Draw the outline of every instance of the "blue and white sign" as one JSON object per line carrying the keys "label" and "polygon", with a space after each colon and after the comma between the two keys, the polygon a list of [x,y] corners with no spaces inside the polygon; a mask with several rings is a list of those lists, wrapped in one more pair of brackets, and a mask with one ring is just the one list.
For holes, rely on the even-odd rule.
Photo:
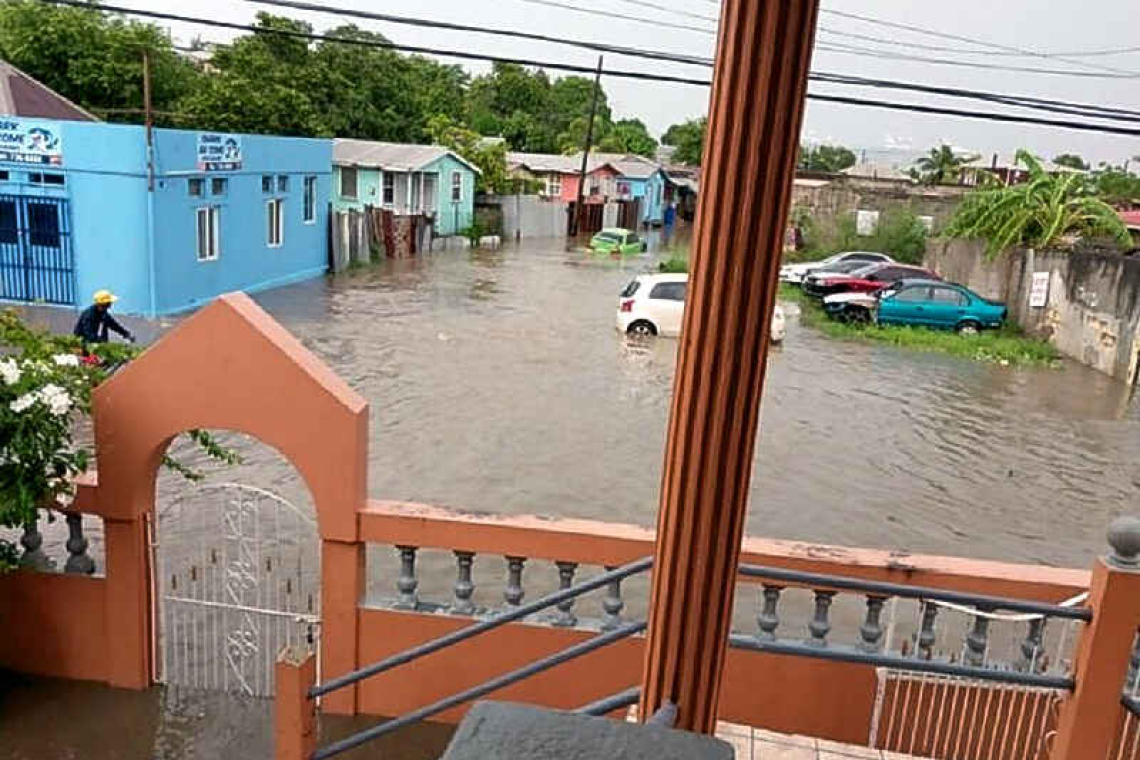
{"label": "blue and white sign", "polygon": [[10,119],[0,119],[0,161],[33,164],[44,164],[58,166],[63,164],[62,143],[59,129],[55,125],[29,124]]}
{"label": "blue and white sign", "polygon": [[202,133],[198,135],[197,150],[197,167],[199,171],[233,171],[240,170],[242,166],[242,148],[240,136],[211,133]]}

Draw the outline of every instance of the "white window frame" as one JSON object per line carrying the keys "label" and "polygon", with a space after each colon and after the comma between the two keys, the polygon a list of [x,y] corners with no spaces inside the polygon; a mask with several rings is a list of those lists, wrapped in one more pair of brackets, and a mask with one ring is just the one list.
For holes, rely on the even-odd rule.
{"label": "white window frame", "polygon": [[[348,167],[342,167],[340,171],[340,185],[339,190],[341,197],[355,199],[359,198],[359,176],[356,168]],[[345,190],[345,179],[349,172],[354,178],[353,187],[353,194],[348,194]]]}
{"label": "white window frame", "polygon": [[267,248],[279,248],[283,245],[284,231],[284,198],[274,198],[266,201],[267,218],[266,216]]}
{"label": "white window frame", "polygon": [[303,180],[303,197],[302,201],[303,209],[303,223],[307,225],[311,225],[315,224],[317,219],[316,198],[317,182],[318,180],[316,176],[306,176]]}
{"label": "white window frame", "polygon": [[395,172],[384,171],[381,180],[381,202],[383,206],[390,207],[395,206]]}
{"label": "white window frame", "polygon": [[[196,233],[196,258],[199,263],[203,263],[217,260],[220,255],[220,206],[215,205],[197,206],[195,215]],[[207,233],[205,256],[203,255],[202,222],[203,215],[206,219],[205,226]]]}
{"label": "white window frame", "polygon": [[546,193],[548,197],[560,198],[562,194],[562,175],[557,173],[547,174],[546,183]]}
{"label": "white window frame", "polygon": [[463,186],[462,173],[456,170],[451,172],[451,203],[461,203],[463,200]]}

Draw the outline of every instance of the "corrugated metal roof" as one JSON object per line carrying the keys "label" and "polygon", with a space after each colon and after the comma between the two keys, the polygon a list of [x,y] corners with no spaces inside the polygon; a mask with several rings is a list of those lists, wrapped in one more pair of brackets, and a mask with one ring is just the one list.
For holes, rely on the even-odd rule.
{"label": "corrugated metal roof", "polygon": [[80,121],[101,121],[96,117],[61,95],[5,61],[0,60],[0,114],[27,117]]}
{"label": "corrugated metal roof", "polygon": [[508,152],[506,157],[508,164],[524,166],[534,172],[545,173],[555,172],[564,173],[574,173],[580,171],[580,158],[576,165],[572,157],[563,155],[535,153],[513,152]]}
{"label": "corrugated metal roof", "polygon": [[394,143],[339,138],[334,141],[333,162],[337,165],[375,168],[389,171],[408,172],[419,171],[443,156],[450,155],[478,174],[480,170],[455,152],[443,146]]}
{"label": "corrugated metal roof", "polygon": [[[659,165],[647,158],[633,154],[593,152],[590,156],[591,160],[600,164],[610,164],[621,176],[633,179],[647,179],[659,169]],[[573,157],[580,162],[581,158],[580,152]]]}

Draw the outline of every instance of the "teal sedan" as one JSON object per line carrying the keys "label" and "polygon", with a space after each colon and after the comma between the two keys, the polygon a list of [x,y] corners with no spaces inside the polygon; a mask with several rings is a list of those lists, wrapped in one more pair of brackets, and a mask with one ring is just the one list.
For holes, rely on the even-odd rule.
{"label": "teal sedan", "polygon": [[880,324],[903,325],[955,330],[962,334],[976,334],[985,329],[1000,328],[1008,315],[1006,305],[983,298],[964,286],[937,281],[936,280],[902,280],[882,291],[878,298],[877,319]]}

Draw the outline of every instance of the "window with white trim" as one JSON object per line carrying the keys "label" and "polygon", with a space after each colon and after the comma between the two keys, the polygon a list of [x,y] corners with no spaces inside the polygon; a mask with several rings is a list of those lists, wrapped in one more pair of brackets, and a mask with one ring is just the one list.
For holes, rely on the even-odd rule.
{"label": "window with white trim", "polygon": [[462,174],[458,171],[453,171],[451,175],[451,199],[454,204],[462,201]]}
{"label": "window with white trim", "polygon": [[353,168],[342,167],[340,171],[340,194],[342,197],[356,199],[358,192],[358,183],[357,170]]}
{"label": "window with white trim", "polygon": [[395,177],[394,173],[385,171],[383,174],[382,185],[382,204],[386,206],[394,205],[395,187]]}
{"label": "window with white trim", "polygon": [[304,178],[303,197],[303,222],[306,224],[313,224],[316,220],[316,189],[317,177],[313,176],[308,176]]}
{"label": "window with white trim", "polygon": [[283,240],[283,200],[279,198],[275,198],[268,201],[266,205],[267,211],[267,243],[268,247],[281,247]]}
{"label": "window with white trim", "polygon": [[198,262],[212,261],[218,258],[220,250],[220,206],[204,206],[196,209],[196,254]]}
{"label": "window with white trim", "polygon": [[557,173],[547,174],[546,181],[546,195],[550,197],[561,197],[562,193],[562,175]]}

